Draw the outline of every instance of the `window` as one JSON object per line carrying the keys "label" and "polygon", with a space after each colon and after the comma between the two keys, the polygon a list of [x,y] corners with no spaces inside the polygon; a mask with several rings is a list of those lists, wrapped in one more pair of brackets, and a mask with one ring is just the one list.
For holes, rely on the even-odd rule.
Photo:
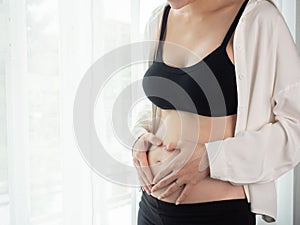
{"label": "window", "polygon": [[[85,73],[96,60],[112,50],[140,39],[150,12],[157,6],[166,1],[158,0],[121,0],[115,1],[99,0],[0,0],[0,24],[2,32],[0,36],[0,215],[1,225],[115,225],[121,222],[125,225],[135,225],[140,193],[137,188],[119,185],[109,181],[98,175],[89,167],[78,149],[73,129],[73,104],[78,86]],[[106,84],[98,98],[96,113],[97,134],[114,159],[130,164],[130,156],[114,136],[110,121],[111,111],[116,98],[123,89],[136,79],[136,74],[142,72],[138,65],[131,65],[117,71]],[[292,225],[293,217],[293,190],[294,180],[292,171],[278,181],[279,213],[277,224]],[[296,14],[299,18],[300,5],[294,0],[289,1],[277,0],[277,4],[282,11],[294,35],[299,34]],[[263,221],[259,219],[258,224],[263,225]]]}
{"label": "window", "polygon": [[[25,1],[3,0],[0,3],[0,22],[3,32],[0,38],[0,191],[0,218],[3,225],[17,224],[28,225],[60,225],[113,224],[117,224],[121,221],[125,224],[135,224],[138,196],[138,189],[115,184],[96,175],[86,164],[77,148],[72,128],[72,108],[77,87],[85,72],[95,60],[117,47],[138,40],[141,36],[150,12],[162,1],[111,1],[62,0],[58,1],[48,0],[29,0]],[[131,81],[134,75],[129,67],[117,73],[113,85],[104,92],[105,105],[110,105],[119,90]],[[117,143],[109,133],[103,132],[111,149],[117,149]],[[111,125],[100,120],[102,126],[101,133]],[[106,110],[101,112],[105,116],[110,112]]]}

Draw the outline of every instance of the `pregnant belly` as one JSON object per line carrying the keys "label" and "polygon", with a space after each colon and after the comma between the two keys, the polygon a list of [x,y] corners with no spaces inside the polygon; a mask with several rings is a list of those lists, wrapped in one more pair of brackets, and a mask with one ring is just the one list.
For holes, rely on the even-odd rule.
{"label": "pregnant belly", "polygon": [[[240,198],[245,198],[245,194],[243,186],[235,186],[228,182],[207,177],[196,185],[194,187],[183,203],[193,203]],[[197,138],[198,142],[204,144],[207,140],[204,139],[209,136],[212,138],[211,134],[205,131],[209,128],[211,131],[211,126],[208,127],[206,122],[202,122],[202,126],[198,126],[202,135],[197,137],[193,134],[198,133],[193,130],[185,129],[185,132],[180,132],[183,130],[181,124],[185,122],[186,125],[190,125],[191,120],[185,118],[189,118],[189,114],[180,118],[180,122],[172,113],[164,118],[159,124],[156,134],[159,137],[163,140],[164,144],[171,143],[169,142],[175,143],[179,140],[189,140]],[[148,161],[154,177],[161,171],[168,167],[168,163],[177,156],[180,150],[176,149],[173,151],[167,151],[159,146],[151,146],[148,153]],[[183,188],[180,188],[171,195],[162,199],[163,201],[175,203]],[[167,186],[156,191],[151,194],[152,196],[157,197],[165,191],[169,187]],[[193,127],[194,125],[186,127]]]}

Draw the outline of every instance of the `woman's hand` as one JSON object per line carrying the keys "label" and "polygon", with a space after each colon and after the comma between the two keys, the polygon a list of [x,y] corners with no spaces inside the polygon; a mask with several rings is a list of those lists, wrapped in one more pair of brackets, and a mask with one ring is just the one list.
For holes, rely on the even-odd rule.
{"label": "woman's hand", "polygon": [[137,170],[139,179],[142,187],[149,194],[152,187],[153,181],[153,175],[149,167],[148,159],[147,156],[147,152],[151,143],[153,145],[159,146],[162,144],[162,140],[156,136],[152,133],[146,133],[138,138],[136,142],[134,144],[132,149],[133,163]]}
{"label": "woman's hand", "polygon": [[180,187],[184,186],[179,197],[176,199],[176,204],[183,202],[188,195],[196,184],[205,178],[209,176],[209,165],[205,146],[206,145],[189,141],[179,141],[176,146],[174,144],[170,143],[166,145],[166,150],[171,151],[175,149],[180,149],[180,153],[167,165],[166,165],[165,169],[160,172],[155,176],[153,182],[156,184],[152,187],[151,192],[153,192],[164,187],[169,186],[167,190],[159,196],[159,199],[166,197],[177,191]]}

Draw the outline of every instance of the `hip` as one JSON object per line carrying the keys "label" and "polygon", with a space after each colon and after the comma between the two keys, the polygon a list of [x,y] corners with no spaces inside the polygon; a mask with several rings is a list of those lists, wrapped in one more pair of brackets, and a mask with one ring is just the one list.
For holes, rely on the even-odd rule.
{"label": "hip", "polygon": [[[154,224],[157,225],[196,225],[202,224],[219,225],[228,225],[226,224],[235,225],[255,225],[255,214],[251,210],[250,205],[245,198],[212,201],[199,203],[183,204],[177,205],[160,200],[152,196],[147,194],[143,190],[140,202],[139,201],[138,225]],[[152,221],[148,223],[144,221]]]}

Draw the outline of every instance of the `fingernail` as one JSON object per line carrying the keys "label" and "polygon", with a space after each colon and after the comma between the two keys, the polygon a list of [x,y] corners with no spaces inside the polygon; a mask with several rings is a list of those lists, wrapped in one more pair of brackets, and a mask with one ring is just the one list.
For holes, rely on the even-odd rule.
{"label": "fingernail", "polygon": [[174,204],[178,205],[181,203],[177,202]]}
{"label": "fingernail", "polygon": [[160,200],[164,197],[161,196],[159,196],[158,199]]}

